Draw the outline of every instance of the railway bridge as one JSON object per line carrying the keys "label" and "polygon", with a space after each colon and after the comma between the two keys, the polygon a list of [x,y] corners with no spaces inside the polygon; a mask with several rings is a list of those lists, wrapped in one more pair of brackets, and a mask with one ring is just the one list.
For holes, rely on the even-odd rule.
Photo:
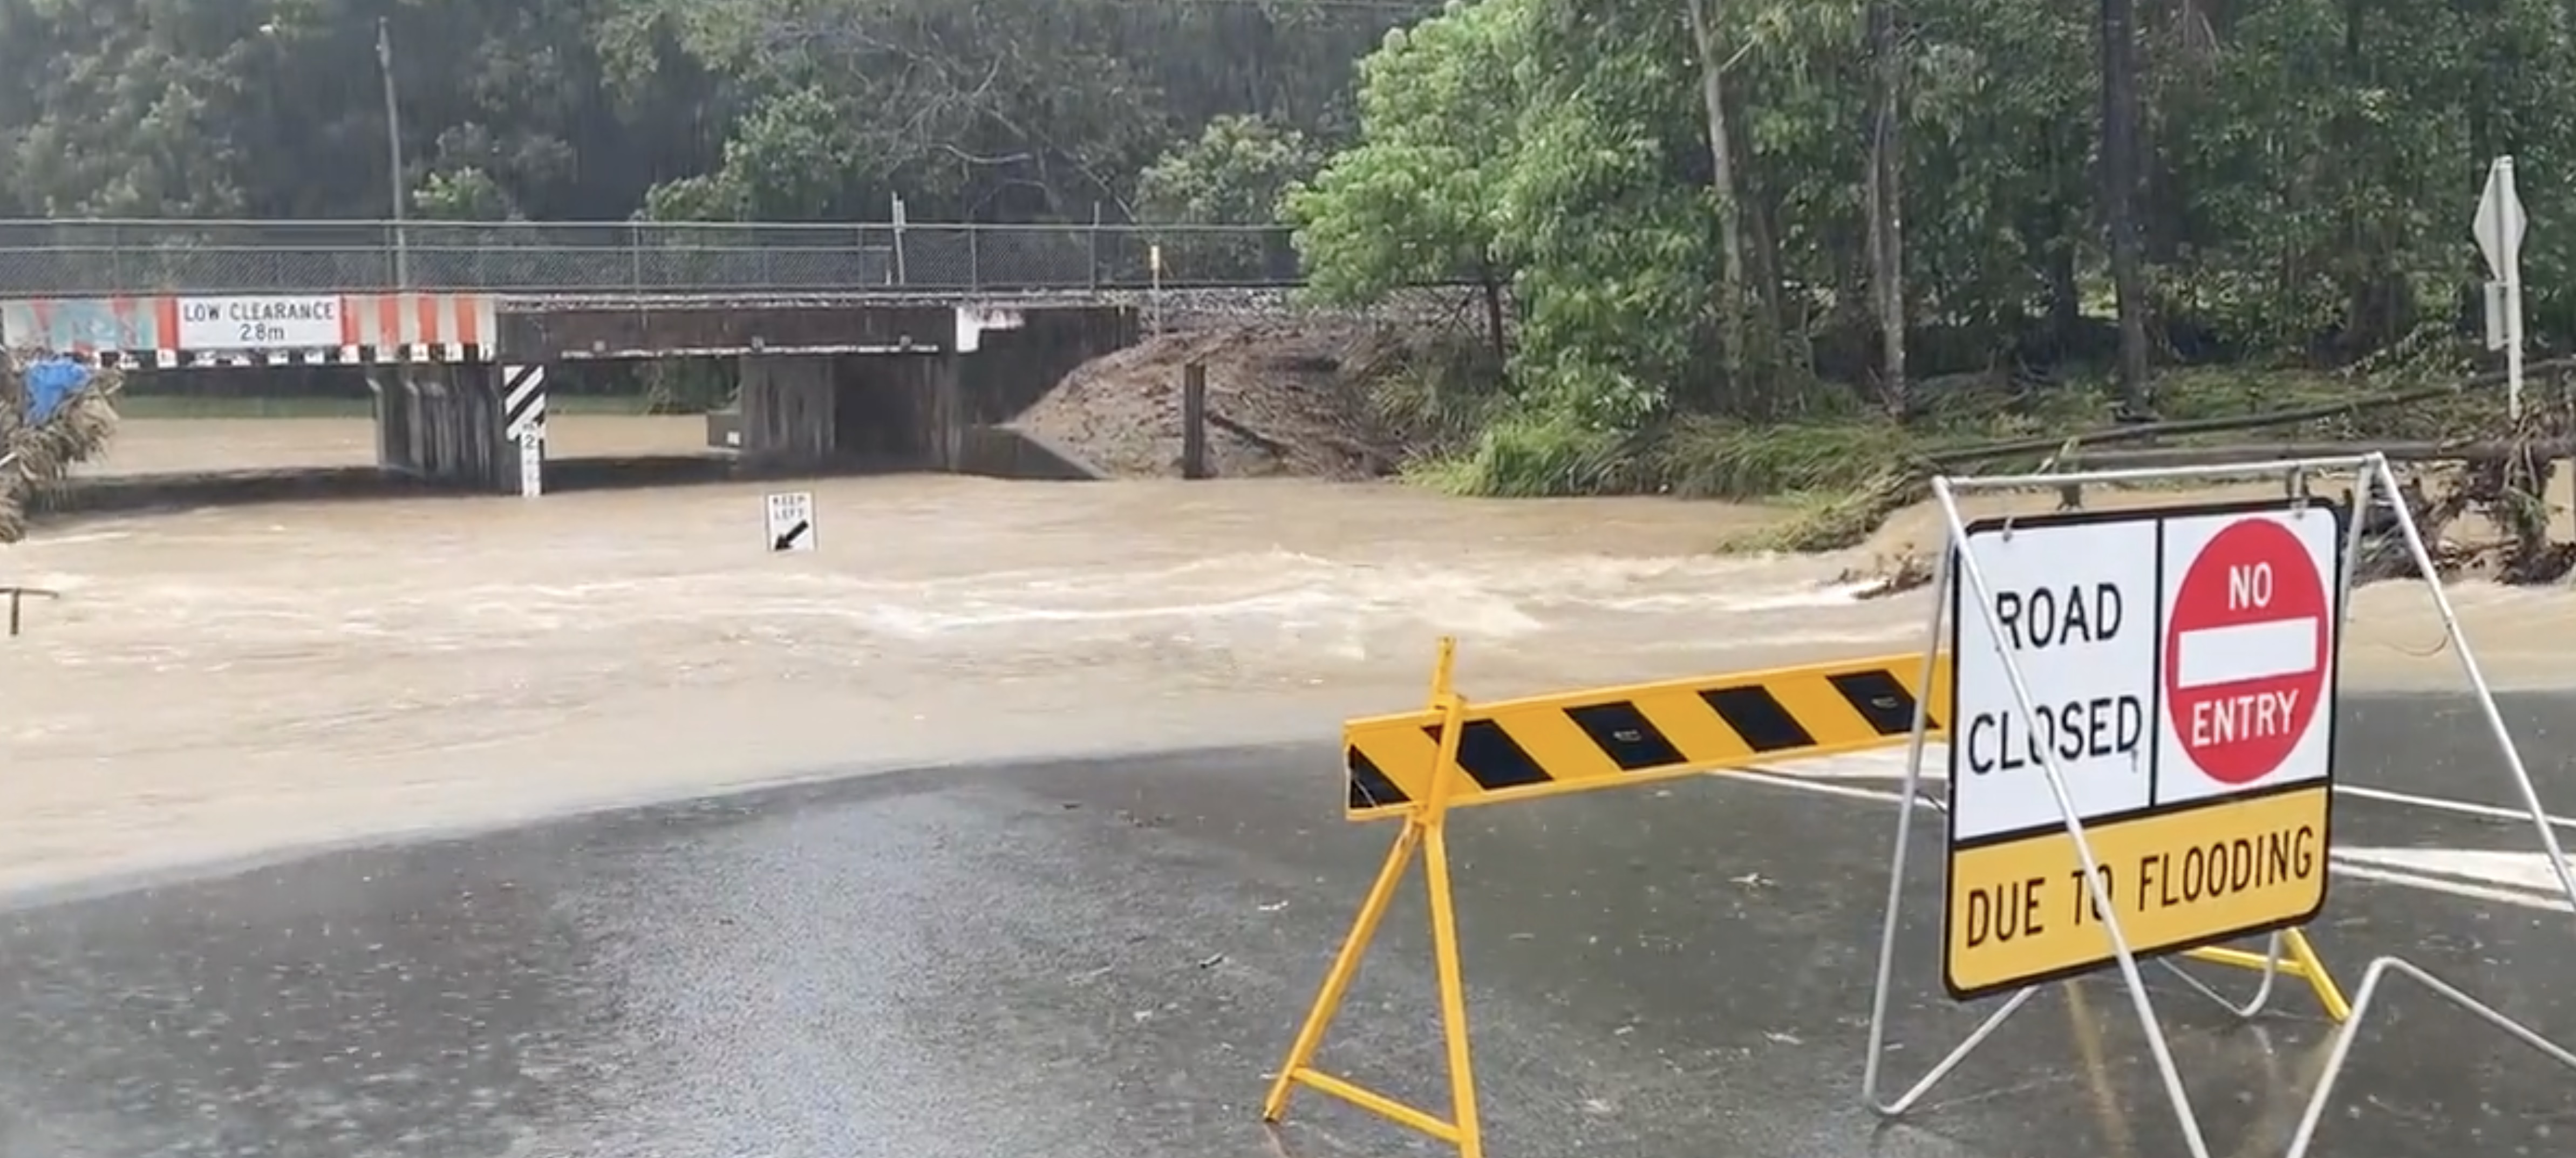
{"label": "railway bridge", "polygon": [[1080,363],[1134,342],[1171,295],[1228,291],[1275,294],[1297,282],[1280,229],[1087,226],[48,221],[0,223],[0,337],[10,348],[175,376],[294,365],[363,377],[375,401],[378,467],[452,489],[532,493],[541,487],[548,374],[583,362],[729,358],[737,364],[739,412],[724,419],[721,442],[744,459],[779,467],[821,466],[854,457],[932,469],[964,469],[982,442]]}

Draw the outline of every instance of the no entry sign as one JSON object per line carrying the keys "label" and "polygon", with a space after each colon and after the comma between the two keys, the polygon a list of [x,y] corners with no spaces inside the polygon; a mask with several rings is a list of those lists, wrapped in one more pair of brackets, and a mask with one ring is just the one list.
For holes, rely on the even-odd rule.
{"label": "no entry sign", "polygon": [[2326,510],[2312,508],[2190,515],[2167,519],[2163,525],[2164,592],[2161,639],[2156,801],[2164,805],[2229,796],[2327,777],[2330,758],[2341,522]]}
{"label": "no entry sign", "polygon": [[2166,716],[2190,767],[2223,786],[2248,786],[2276,772],[2316,722],[2329,667],[2332,604],[2322,574],[2307,545],[2283,522],[2263,516],[2228,522],[2189,560],[2173,596],[2164,639],[2163,687]]}
{"label": "no entry sign", "polygon": [[[2331,504],[2283,502],[2095,512],[1978,522],[1964,542],[1985,582],[1984,596],[1954,586],[1945,983],[1963,998],[2097,969],[2113,959],[2049,773],[2061,777],[2133,950],[2145,956],[2305,923],[2324,903],[2331,800],[2332,727],[2344,512]],[[2033,702],[2024,712],[2009,678],[2017,671]]]}

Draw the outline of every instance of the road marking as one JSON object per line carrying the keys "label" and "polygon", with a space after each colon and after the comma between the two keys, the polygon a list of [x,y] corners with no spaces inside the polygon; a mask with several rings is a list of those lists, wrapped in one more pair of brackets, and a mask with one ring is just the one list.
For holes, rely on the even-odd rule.
{"label": "road marking", "polygon": [[2469,899],[2563,913],[2576,912],[2566,901],[2554,895],[2535,894],[2483,886],[2361,865],[2335,858],[2330,865],[2336,875],[2355,879],[2395,884]]}
{"label": "road marking", "polygon": [[[2404,886],[2468,899],[2557,912],[2576,912],[2557,892],[2554,874],[2550,873],[2545,853],[2496,853],[2483,856],[2528,859],[2486,861],[2474,850],[2434,849],[2428,850],[2338,849],[2331,852],[2330,867],[2338,876]],[[1805,777],[1792,766],[1785,768],[1753,768],[1709,773],[1715,777],[1767,784],[1813,794],[1884,803],[1902,803],[1903,793]],[[2533,892],[2451,879],[2420,870],[2449,871],[2458,876],[2485,877],[2499,884],[2524,886],[2537,875],[2548,883],[2545,891]],[[1917,796],[1912,803],[1929,811],[1940,811],[1938,801]],[[2527,818],[2507,810],[2508,816]]]}
{"label": "road marking", "polygon": [[2338,850],[2337,855],[2380,868],[2450,878],[2464,878],[2537,892],[2560,894],[2563,888],[2547,853],[2538,852],[2428,848],[2361,848]]}
{"label": "road marking", "polygon": [[[1805,781],[1874,780],[1901,781],[1905,773],[1904,755],[1900,750],[1845,755],[1764,767],[1758,770],[1773,776]],[[2530,813],[2518,809],[2370,787],[2338,783],[2335,791],[2340,795],[2403,806],[2495,820],[2528,822]],[[1940,743],[1926,743],[1922,780],[1927,783],[1946,781],[1946,748]],[[2576,833],[2576,817],[2543,814],[2553,827]]]}
{"label": "road marking", "polygon": [[[2528,822],[2532,816],[2523,810],[2351,785],[2337,785],[2340,794],[2432,810],[2493,819]],[[2550,826],[2576,831],[2576,819],[2543,813]]]}
{"label": "road marking", "polygon": [[[1760,771],[1807,780],[1902,780],[1905,772],[1905,756],[1900,750],[1817,758],[1761,767]],[[1946,782],[1948,758],[1945,745],[1935,742],[1925,745],[1922,779],[1927,782]]]}

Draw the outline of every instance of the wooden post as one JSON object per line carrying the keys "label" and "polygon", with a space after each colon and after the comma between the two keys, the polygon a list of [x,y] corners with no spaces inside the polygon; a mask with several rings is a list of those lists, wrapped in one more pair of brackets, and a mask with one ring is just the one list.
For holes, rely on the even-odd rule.
{"label": "wooden post", "polygon": [[1206,377],[1204,363],[1192,362],[1184,367],[1182,387],[1182,437],[1181,472],[1184,479],[1203,479],[1208,477],[1206,458]]}
{"label": "wooden post", "polygon": [[29,596],[47,599],[58,598],[58,593],[50,590],[12,586],[0,588],[8,597],[8,636],[13,638],[19,635],[21,630],[22,600]]}

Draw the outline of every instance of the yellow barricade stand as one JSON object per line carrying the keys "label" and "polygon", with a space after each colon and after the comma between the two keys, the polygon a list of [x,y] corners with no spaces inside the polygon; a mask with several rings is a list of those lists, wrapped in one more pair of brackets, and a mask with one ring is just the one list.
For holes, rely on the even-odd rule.
{"label": "yellow barricade stand", "polygon": [[[1927,712],[1926,736],[1940,739],[1950,706],[1945,664],[1925,664],[1921,653],[1525,697],[1473,706],[1454,689],[1455,640],[1441,639],[1426,710],[1350,720],[1344,734],[1349,820],[1402,818],[1396,837],[1264,1100],[1263,1119],[1277,1124],[1297,1087],[1312,1089],[1457,1146],[1463,1158],[1482,1156],[1445,822],[1451,810],[1744,768],[1749,765],[1890,747],[1909,742],[1917,710]],[[1417,853],[1423,858],[1450,1097],[1446,1118],[1316,1068],[1315,1056],[1399,885]],[[2186,950],[2187,959],[2263,972],[2266,993],[2275,974],[2304,981],[2330,1019],[2341,1023],[2351,1007],[2300,928],[2280,932],[2269,954],[2212,946]],[[1927,667],[1934,674],[1931,687],[1917,686]],[[2260,996],[2239,1013],[2260,1009]]]}
{"label": "yellow barricade stand", "polygon": [[[1405,816],[1391,850],[1363,902],[1352,931],[1330,967],[1321,990],[1265,1100],[1263,1115],[1266,1122],[1280,1122],[1296,1085],[1304,1085],[1458,1146],[1465,1158],[1481,1158],[1461,967],[1444,829],[1449,797],[1459,776],[1456,762],[1467,706],[1453,688],[1455,641],[1442,639],[1432,682],[1430,706],[1441,717],[1440,735],[1428,793]],[[1423,854],[1434,941],[1435,964],[1452,1104],[1446,1120],[1312,1067],[1314,1057],[1402,877],[1417,851]]]}

